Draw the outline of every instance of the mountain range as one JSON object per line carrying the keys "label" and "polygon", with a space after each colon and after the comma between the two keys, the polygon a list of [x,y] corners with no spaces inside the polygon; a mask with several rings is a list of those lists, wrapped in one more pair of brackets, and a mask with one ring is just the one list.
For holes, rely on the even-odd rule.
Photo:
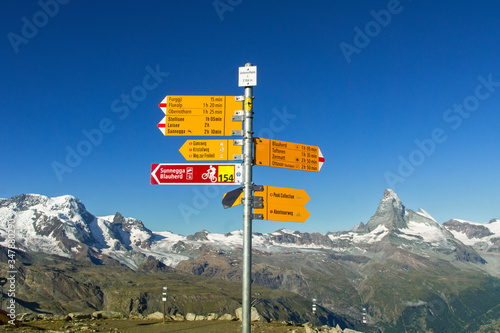
{"label": "mountain range", "polygon": [[[422,209],[414,211],[405,207],[395,192],[387,188],[375,213],[366,224],[360,223],[348,231],[322,233],[309,233],[284,229],[265,234],[253,233],[252,279],[254,284],[272,290],[293,292],[308,300],[315,298],[327,316],[341,317],[360,330],[391,332],[429,330],[448,332],[472,331],[481,325],[500,318],[500,220],[494,219],[484,224],[455,219],[439,224],[432,216]],[[241,281],[242,252],[242,232],[238,230],[223,234],[215,234],[205,230],[186,236],[166,232],[151,232],[140,220],[124,217],[119,213],[109,216],[97,217],[88,212],[81,201],[70,195],[52,198],[35,194],[25,194],[6,199],[0,199],[0,245],[7,246],[7,229],[9,224],[15,224],[17,247],[28,253],[41,253],[96,266],[114,267],[122,269],[203,276],[210,279],[229,283]],[[261,307],[270,300],[262,300]]]}

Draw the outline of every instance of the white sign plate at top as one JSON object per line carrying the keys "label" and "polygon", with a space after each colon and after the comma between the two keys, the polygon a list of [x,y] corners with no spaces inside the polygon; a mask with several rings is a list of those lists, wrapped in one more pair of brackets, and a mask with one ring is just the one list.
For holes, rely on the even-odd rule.
{"label": "white sign plate at top", "polygon": [[258,85],[257,84],[257,66],[247,66],[243,67],[239,67],[239,87],[254,86]]}

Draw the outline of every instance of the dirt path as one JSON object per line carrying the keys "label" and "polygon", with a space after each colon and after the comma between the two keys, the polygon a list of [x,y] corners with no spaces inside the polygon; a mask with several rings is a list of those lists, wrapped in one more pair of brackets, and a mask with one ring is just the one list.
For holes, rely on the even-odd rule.
{"label": "dirt path", "polygon": [[[95,332],[128,333],[143,333],[178,332],[184,333],[191,332],[214,333],[232,333],[241,332],[241,322],[213,321],[190,321],[178,322],[170,321],[164,324],[163,322],[143,320],[88,320],[86,321],[71,322],[63,321],[35,321],[27,323],[23,323],[22,327],[17,329],[4,326],[0,328],[0,332],[45,332],[49,333],[62,332],[70,333],[75,332]],[[256,323],[252,325],[252,332],[259,333],[290,333],[294,331],[298,333],[306,332],[304,328],[299,326],[289,326],[279,323]]]}

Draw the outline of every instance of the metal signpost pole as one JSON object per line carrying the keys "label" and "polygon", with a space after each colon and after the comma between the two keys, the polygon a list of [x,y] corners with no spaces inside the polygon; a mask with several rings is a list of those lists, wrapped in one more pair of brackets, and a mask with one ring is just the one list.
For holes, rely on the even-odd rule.
{"label": "metal signpost pole", "polygon": [[[244,107],[245,111],[244,126],[244,160],[243,164],[244,168],[243,177],[244,201],[243,218],[243,273],[242,296],[242,333],[251,333],[250,319],[251,311],[251,270],[252,226],[253,186],[252,180],[253,149],[253,86],[246,86],[244,93]],[[248,63],[244,67],[252,66],[252,64]]]}

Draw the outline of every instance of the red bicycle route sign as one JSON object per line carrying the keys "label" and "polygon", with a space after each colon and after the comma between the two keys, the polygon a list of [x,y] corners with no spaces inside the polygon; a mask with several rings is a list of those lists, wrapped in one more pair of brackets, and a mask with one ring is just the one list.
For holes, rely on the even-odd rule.
{"label": "red bicycle route sign", "polygon": [[227,163],[221,164],[203,164],[191,163],[179,164],[161,163],[151,165],[151,184],[156,185],[238,185],[242,184],[243,179],[242,172],[242,164],[231,164]]}

